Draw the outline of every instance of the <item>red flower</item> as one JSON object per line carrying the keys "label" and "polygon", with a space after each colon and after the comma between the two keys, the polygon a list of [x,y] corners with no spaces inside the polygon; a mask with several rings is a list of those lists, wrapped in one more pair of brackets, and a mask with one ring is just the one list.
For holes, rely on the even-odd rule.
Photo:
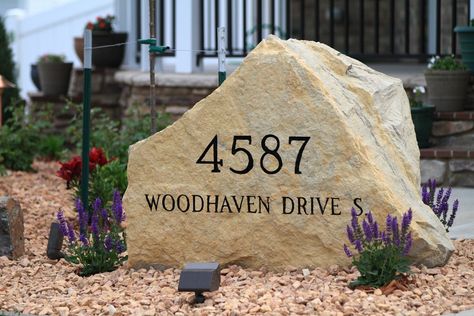
{"label": "red flower", "polygon": [[89,155],[89,160],[92,165],[93,163],[93,167],[90,165],[89,167],[93,169],[94,169],[96,164],[102,166],[108,163],[110,161],[108,161],[102,148],[98,148],[94,147],[90,150]]}
{"label": "red flower", "polygon": [[73,180],[78,179],[81,175],[82,162],[80,157],[75,155],[72,159],[66,162],[62,163],[60,161],[61,167],[57,172],[56,174],[60,177],[69,182]]}
{"label": "red flower", "polygon": [[100,27],[98,28],[105,29],[106,27],[106,23],[102,21],[100,22],[99,22],[98,26]]}

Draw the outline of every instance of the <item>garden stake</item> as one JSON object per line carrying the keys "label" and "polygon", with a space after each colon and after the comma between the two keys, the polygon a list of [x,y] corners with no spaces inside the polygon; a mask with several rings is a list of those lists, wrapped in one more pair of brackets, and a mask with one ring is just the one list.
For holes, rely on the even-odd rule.
{"label": "garden stake", "polygon": [[83,91],[83,128],[82,159],[81,189],[81,199],[85,208],[88,209],[88,201],[89,165],[90,119],[90,105],[91,83],[92,52],[92,31],[87,29],[84,32],[84,65],[83,74],[84,78]]}
{"label": "garden stake", "polygon": [[226,51],[226,31],[225,27],[218,27],[217,31],[218,33],[218,40],[219,38],[218,45],[218,76],[219,86],[223,83],[226,78],[226,67],[225,63]]}
{"label": "garden stake", "polygon": [[[154,71],[155,67],[155,55],[149,50],[149,62],[150,66],[149,70],[150,74],[150,104],[151,126],[151,134],[155,134],[157,130],[156,121],[155,94],[155,75]],[[155,10],[155,0],[149,0],[149,20],[150,36],[152,39],[156,39],[155,20],[156,15]]]}

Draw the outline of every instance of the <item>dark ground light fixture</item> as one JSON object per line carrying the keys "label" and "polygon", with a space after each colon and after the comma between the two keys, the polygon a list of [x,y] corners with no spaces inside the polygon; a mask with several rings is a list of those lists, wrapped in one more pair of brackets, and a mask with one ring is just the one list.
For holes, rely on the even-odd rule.
{"label": "dark ground light fixture", "polygon": [[195,296],[194,303],[203,303],[205,299],[203,292],[209,292],[217,290],[220,285],[220,268],[218,263],[211,262],[209,263],[189,263],[185,265],[180,275],[178,291],[183,292],[194,292]]}
{"label": "dark ground light fixture", "polygon": [[53,222],[51,225],[49,235],[47,249],[47,257],[50,259],[54,260],[58,260],[64,257],[64,255],[61,251],[63,242],[63,235],[60,229],[60,227],[59,223]]}

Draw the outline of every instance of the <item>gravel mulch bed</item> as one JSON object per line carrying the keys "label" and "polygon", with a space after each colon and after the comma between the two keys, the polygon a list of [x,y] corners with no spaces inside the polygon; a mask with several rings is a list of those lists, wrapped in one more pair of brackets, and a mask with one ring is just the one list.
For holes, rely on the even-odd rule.
{"label": "gravel mulch bed", "polygon": [[83,278],[73,273],[76,269],[63,260],[53,261],[46,258],[45,253],[49,226],[57,209],[63,208],[69,218],[74,216],[70,192],[65,190],[62,180],[53,175],[58,165],[54,163],[35,162],[36,173],[15,172],[0,178],[0,194],[7,193],[19,201],[24,211],[26,245],[27,254],[16,262],[0,256],[0,310],[38,315],[242,315],[252,314],[291,315],[297,314],[324,315],[438,315],[449,312],[456,312],[474,308],[474,240],[455,240],[456,251],[448,264],[441,268],[413,268],[413,273],[408,279],[408,291],[396,290],[385,296],[379,289],[370,293],[360,290],[352,290],[347,287],[348,282],[358,277],[355,269],[346,269],[336,266],[326,269],[304,270],[290,269],[282,274],[263,271],[254,271],[235,266],[228,267],[222,270],[221,287],[218,291],[206,294],[207,299],[203,304],[195,305],[191,304],[193,297],[192,293],[180,293],[176,291],[180,271],[176,269],[161,271],[150,269],[133,270],[123,267],[113,272]]}

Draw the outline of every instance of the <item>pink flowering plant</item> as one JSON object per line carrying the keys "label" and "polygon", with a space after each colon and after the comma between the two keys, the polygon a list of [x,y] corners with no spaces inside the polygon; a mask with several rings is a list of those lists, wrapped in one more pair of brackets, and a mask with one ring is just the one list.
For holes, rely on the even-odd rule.
{"label": "pink flowering plant", "polygon": [[429,179],[427,183],[422,186],[422,199],[423,203],[429,206],[441,222],[445,228],[447,233],[449,232],[449,228],[453,225],[455,217],[456,217],[459,205],[459,201],[457,199],[453,202],[451,212],[450,209],[449,200],[451,195],[452,189],[450,188],[440,188],[436,194],[436,179]]}
{"label": "pink flowering plant", "polygon": [[65,253],[65,258],[68,262],[81,265],[79,274],[83,276],[92,275],[98,273],[113,271],[128,258],[124,254],[126,249],[125,236],[123,228],[123,223],[125,216],[122,206],[122,201],[119,192],[115,191],[113,195],[113,202],[110,210],[103,206],[102,201],[98,197],[94,202],[92,216],[89,222],[88,215],[79,198],[76,203],[76,207],[78,216],[79,232],[75,231],[73,225],[65,220],[63,212],[59,210],[57,217],[62,233],[67,239],[68,244]]}
{"label": "pink flowering plant", "polygon": [[351,214],[352,216],[350,225],[347,225],[347,236],[351,246],[355,250],[354,254],[350,247],[344,244],[344,250],[347,256],[353,258],[353,265],[357,267],[361,275],[354,281],[350,283],[350,287],[362,286],[363,285],[378,288],[398,278],[405,273],[409,272],[410,262],[407,256],[412,244],[412,234],[409,228],[412,218],[412,209],[403,214],[401,225],[399,225],[397,218],[388,214],[386,220],[386,229],[382,231],[370,211],[367,214],[360,225],[356,211],[352,209]]}

